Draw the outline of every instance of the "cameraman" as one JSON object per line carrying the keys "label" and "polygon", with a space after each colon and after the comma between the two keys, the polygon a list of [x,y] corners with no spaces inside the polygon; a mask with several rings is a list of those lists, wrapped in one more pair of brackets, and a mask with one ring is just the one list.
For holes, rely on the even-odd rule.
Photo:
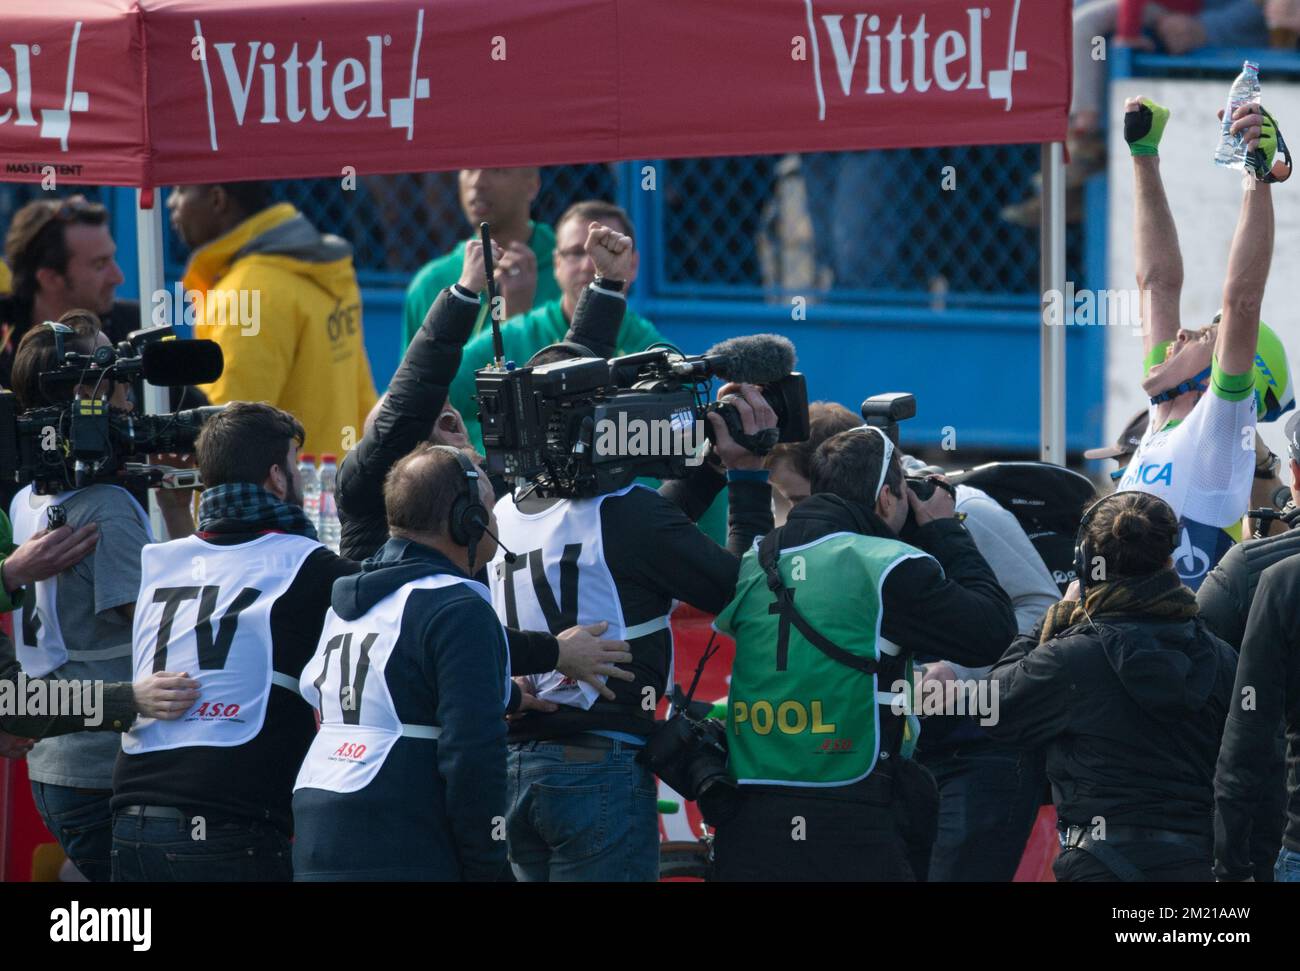
{"label": "cameraman", "polygon": [[[140,578],[141,549],[152,540],[147,513],[126,489],[105,482],[51,496],[37,495],[29,484],[14,497],[10,512],[16,541],[23,544],[46,526],[51,507],[60,507],[74,531],[94,523],[98,528],[98,543],[84,559],[54,576],[37,580],[25,596],[17,646],[18,657],[27,676],[117,682],[131,680],[131,631]],[[27,760],[37,810],[72,862],[91,881],[108,881],[110,873],[112,768],[120,745],[117,735],[104,732],[77,732],[37,743]],[[127,385],[89,371],[82,385],[76,378],[59,381],[42,380],[42,375],[59,369],[59,342],[65,351],[86,354],[109,343],[92,314],[72,311],[59,322],[31,328],[20,342],[13,364],[12,385],[24,410],[55,405],[80,397],[107,396],[109,409],[128,412]],[[180,497],[163,492],[158,497],[171,522],[192,532],[192,523]]]}
{"label": "cameraman", "polygon": [[[459,281],[439,294],[411,342],[385,396],[380,400],[360,444],[346,456],[339,473],[337,492],[342,532],[342,553],[359,561],[374,555],[388,539],[383,490],[386,475],[397,462],[425,441],[461,448],[470,445],[458,412],[447,402],[448,388],[461,364],[463,346],[476,322],[485,275],[481,241],[468,240]],[[614,665],[630,658],[622,641],[599,639],[605,620],[598,618],[590,624],[556,632],[507,630],[513,672],[519,675],[556,669],[591,685],[608,698],[614,697],[599,677],[629,678]],[[621,293],[586,288],[579,299],[567,340],[579,342],[601,357],[610,355],[627,305]],[[595,222],[588,226],[584,248],[596,266],[610,267],[614,259],[630,259],[631,239]],[[693,501],[707,505],[721,485],[714,483],[707,490],[683,491],[682,504]]]}
{"label": "cameraman", "polygon": [[[610,633],[630,643],[635,681],[615,685],[612,701],[551,672],[531,682],[541,700],[557,703],[558,711],[530,713],[513,721],[510,729],[508,839],[513,870],[520,881],[654,881],[659,876],[655,776],[638,756],[654,726],[655,709],[672,681],[672,635],[668,616],[678,599],[711,613],[723,607],[734,591],[740,553],[771,526],[771,493],[761,458],[736,443],[720,415],[709,414],[717,457],[726,470],[730,510],[729,547],[722,549],[698,529],[683,509],[698,513],[702,505],[687,498],[705,477],[724,477],[702,463],[673,498],[637,484],[613,492],[578,498],[542,498],[525,491],[496,503],[502,548],[518,551],[512,563],[499,552],[489,572],[497,615],[508,625],[544,626],[553,631],[573,623],[615,617]],[[732,401],[747,436],[777,426],[776,414],[755,386],[727,386],[719,394],[737,393]],[[603,266],[593,287],[616,290],[628,269],[627,251]]]}
{"label": "cameraman", "polygon": [[[98,708],[90,708],[94,682],[80,682],[74,693],[82,698],[81,713],[48,711],[42,714],[0,714],[0,757],[23,758],[38,739],[87,730],[122,732],[131,726],[138,712],[148,717],[178,717],[170,713],[173,701],[193,701],[198,697],[197,683],[185,675],[158,671],[134,685],[129,682],[101,684],[102,696],[93,702]],[[27,585],[54,577],[80,562],[94,547],[99,536],[94,523],[75,530],[65,525],[53,530],[41,530],[19,548],[12,547],[10,520],[0,511],[0,614],[21,608]],[[18,697],[21,669],[12,639],[0,631],[0,685],[9,685]],[[47,679],[51,698],[56,690],[66,697],[67,688],[55,679]]]}
{"label": "cameraman", "polygon": [[[734,599],[714,622],[717,629],[736,638],[729,704],[729,770],[743,790],[735,815],[718,823],[715,846],[718,879],[730,881],[815,880],[912,880],[910,856],[933,840],[937,794],[932,778],[910,759],[916,743],[915,718],[898,714],[894,687],[909,678],[912,655],[921,651],[975,666],[991,662],[1016,635],[1013,607],[966,530],[953,517],[953,496],[939,488],[924,503],[907,487],[893,442],[878,428],[863,426],[829,437],[813,455],[810,497],[793,508],[785,524],[745,555]],[[911,509],[917,522],[912,547],[897,539]]]}

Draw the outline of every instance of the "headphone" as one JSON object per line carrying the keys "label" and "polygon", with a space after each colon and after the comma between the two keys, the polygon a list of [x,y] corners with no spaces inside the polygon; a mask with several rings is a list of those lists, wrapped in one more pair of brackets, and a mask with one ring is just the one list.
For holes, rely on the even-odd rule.
{"label": "headphone", "polygon": [[[1126,494],[1132,490],[1109,493],[1091,504],[1082,516],[1076,535],[1074,553],[1074,570],[1080,586],[1080,603],[1085,599],[1088,580],[1088,566],[1091,559],[1090,552],[1086,545],[1086,531],[1097,511],[1105,502],[1117,496]],[[1156,496],[1151,496],[1166,505],[1165,501]]]}
{"label": "headphone", "polygon": [[486,531],[489,518],[487,510],[482,503],[478,489],[479,471],[465,454],[451,445],[432,445],[432,450],[448,453],[455,457],[463,473],[460,489],[449,510],[447,523],[449,536],[458,545],[466,546],[470,551],[470,559],[472,565],[474,549]]}
{"label": "headphone", "polygon": [[549,351],[566,351],[566,356],[557,360],[588,358],[597,357],[588,347],[574,341],[562,340],[548,345],[540,349],[531,356],[525,366],[536,366],[532,363],[540,356]]}
{"label": "headphone", "polygon": [[66,356],[65,347],[65,335],[75,334],[74,329],[63,323],[52,321],[44,321],[44,325],[53,331],[57,358],[56,366],[60,367],[64,365]]}

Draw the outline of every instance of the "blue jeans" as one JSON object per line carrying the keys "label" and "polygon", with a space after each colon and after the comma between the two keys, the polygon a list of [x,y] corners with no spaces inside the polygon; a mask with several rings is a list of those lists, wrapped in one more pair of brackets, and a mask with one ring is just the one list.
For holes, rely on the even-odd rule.
{"label": "blue jeans", "polygon": [[939,831],[932,850],[928,878],[932,882],[1007,882],[1013,880],[1044,794],[1045,769],[1040,752],[1015,750],[985,738],[968,742],[941,753],[922,753],[921,762],[934,773],[940,792]]}
{"label": "blue jeans", "polygon": [[1284,846],[1280,852],[1274,867],[1274,882],[1293,882],[1300,883],[1300,853],[1289,849]]}
{"label": "blue jeans", "polygon": [[252,819],[238,820],[231,817],[205,817],[202,839],[196,839],[192,821],[131,815],[114,813],[112,828],[112,878],[114,882],[271,882],[292,880],[292,856],[290,840],[269,823]]}
{"label": "blue jeans", "polygon": [[96,791],[32,782],[32,792],[35,805],[47,828],[55,837],[66,855],[88,881],[107,883],[110,879],[111,824],[112,816],[109,806],[112,790]]}
{"label": "blue jeans", "polygon": [[520,882],[581,881],[622,882],[652,882],[658,879],[659,843],[656,784],[652,771],[635,762],[637,747],[614,741],[610,750],[587,749],[547,742],[533,742],[511,745],[507,761],[508,800],[507,833],[510,859],[515,876]]}

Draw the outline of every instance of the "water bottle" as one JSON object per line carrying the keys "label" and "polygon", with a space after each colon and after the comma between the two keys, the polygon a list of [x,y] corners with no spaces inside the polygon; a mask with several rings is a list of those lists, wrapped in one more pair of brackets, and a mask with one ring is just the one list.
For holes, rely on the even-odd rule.
{"label": "water bottle", "polygon": [[1261,90],[1258,73],[1258,65],[1249,61],[1245,61],[1241,72],[1231,86],[1222,124],[1221,137],[1215,156],[1216,165],[1243,171],[1247,170],[1247,150],[1244,137],[1240,134],[1230,134],[1234,110],[1244,104],[1260,102]]}
{"label": "water bottle", "polygon": [[323,454],[319,477],[318,540],[335,553],[339,553],[341,533],[335,498],[335,487],[337,475],[337,457],[332,454]]}
{"label": "water bottle", "polygon": [[298,467],[302,481],[302,502],[304,511],[309,521],[315,524],[319,515],[320,493],[320,484],[314,456],[309,454],[300,454]]}

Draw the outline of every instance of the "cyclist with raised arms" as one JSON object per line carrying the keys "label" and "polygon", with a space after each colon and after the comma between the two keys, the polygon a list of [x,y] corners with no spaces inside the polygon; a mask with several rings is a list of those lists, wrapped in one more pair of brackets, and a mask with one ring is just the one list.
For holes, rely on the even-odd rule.
{"label": "cyclist with raised arms", "polygon": [[[1143,97],[1126,102],[1125,135],[1134,159],[1136,191],[1136,277],[1144,296],[1144,391],[1151,399],[1149,425],[1117,489],[1145,491],[1167,501],[1180,518],[1180,533],[1173,561],[1182,581],[1194,590],[1231,545],[1248,506],[1255,469],[1256,421],[1275,418],[1293,404],[1285,382],[1285,359],[1278,341],[1260,322],[1260,310],[1273,252],[1274,226],[1271,184],[1290,175],[1285,145],[1271,116],[1256,103],[1235,110],[1231,130],[1244,134],[1250,154],[1249,169],[1255,179],[1247,185],[1230,253],[1220,317],[1210,326],[1195,331],[1181,326],[1179,307],[1184,272],[1177,233],[1160,175],[1158,144],[1171,112]],[[1104,571],[1104,564],[1092,563],[1089,571]]]}

